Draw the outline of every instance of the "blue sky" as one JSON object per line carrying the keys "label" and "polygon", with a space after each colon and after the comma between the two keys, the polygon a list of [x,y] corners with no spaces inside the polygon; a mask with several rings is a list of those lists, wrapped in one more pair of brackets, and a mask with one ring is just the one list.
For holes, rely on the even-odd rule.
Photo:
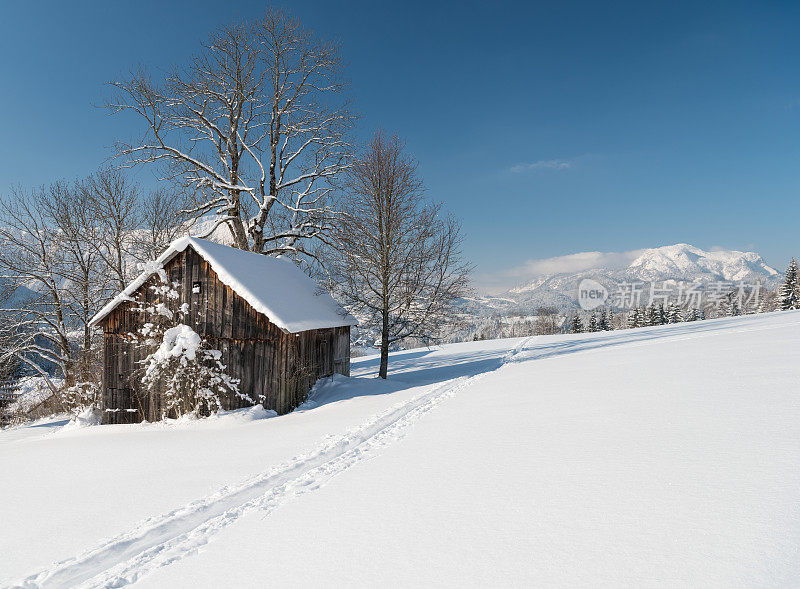
{"label": "blue sky", "polygon": [[[465,253],[476,265],[481,280],[490,281],[494,272],[531,266],[530,261],[584,251],[623,252],[684,241],[700,247],[755,250],[781,270],[792,256],[800,256],[797,228],[800,197],[800,2],[453,2],[316,2],[283,3],[313,29],[341,40],[358,109],[364,114],[358,132],[367,136],[377,125],[400,134],[419,161],[429,196],[442,201],[463,220],[466,239]],[[264,2],[30,2],[3,3],[0,30],[0,193],[14,183],[33,185],[87,174],[103,162],[115,137],[128,137],[137,131],[130,120],[111,117],[98,106],[107,92],[104,84],[138,63],[160,68],[184,60],[216,24],[261,13]],[[153,182],[147,170],[138,174],[144,185]]]}

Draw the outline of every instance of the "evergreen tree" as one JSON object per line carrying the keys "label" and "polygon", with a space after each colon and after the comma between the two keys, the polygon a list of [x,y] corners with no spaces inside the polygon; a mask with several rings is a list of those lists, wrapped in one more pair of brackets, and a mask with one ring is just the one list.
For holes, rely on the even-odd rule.
{"label": "evergreen tree", "polygon": [[570,327],[570,333],[583,333],[583,325],[579,315],[575,314],[572,319]]}
{"label": "evergreen tree", "polygon": [[672,324],[681,322],[682,320],[680,308],[675,302],[670,302],[667,312],[667,319],[668,323]]}
{"label": "evergreen tree", "polygon": [[689,322],[694,321],[698,321],[700,318],[700,312],[697,308],[693,308],[688,310],[685,316],[685,321]]}
{"label": "evergreen tree", "polygon": [[659,303],[657,310],[657,317],[658,325],[663,325],[667,323],[667,314],[665,309],[663,303]]}
{"label": "evergreen tree", "polygon": [[605,307],[601,311],[599,318],[598,331],[608,331],[612,329],[610,323],[610,318],[608,313]]}
{"label": "evergreen tree", "polygon": [[800,308],[800,288],[798,285],[798,262],[793,258],[790,263],[786,271],[784,283],[780,288],[778,294],[780,310],[790,310]]}
{"label": "evergreen tree", "polygon": [[729,307],[730,307],[728,299],[724,297],[719,303],[717,308],[716,317],[723,317],[728,316],[729,312]]}
{"label": "evergreen tree", "polygon": [[780,288],[773,290],[768,290],[764,292],[759,307],[760,305],[761,312],[771,312],[780,310],[781,307],[779,293]]}
{"label": "evergreen tree", "polygon": [[647,326],[653,326],[658,325],[658,313],[657,309],[655,305],[651,304],[648,308],[647,306],[645,321],[644,324]]}
{"label": "evergreen tree", "polygon": [[638,327],[637,323],[638,313],[638,308],[634,308],[628,313],[627,318],[627,328],[632,329]]}
{"label": "evergreen tree", "polygon": [[590,332],[594,332],[598,331],[598,327],[597,318],[595,313],[592,313],[590,317],[587,331]]}
{"label": "evergreen tree", "polygon": [[606,320],[607,326],[608,331],[614,330],[613,317],[613,309],[609,308]]}

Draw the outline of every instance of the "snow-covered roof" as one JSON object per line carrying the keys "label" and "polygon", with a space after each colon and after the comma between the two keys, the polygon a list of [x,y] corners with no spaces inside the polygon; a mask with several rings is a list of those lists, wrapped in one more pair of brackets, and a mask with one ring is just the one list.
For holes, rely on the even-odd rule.
{"label": "snow-covered roof", "polygon": [[[198,238],[184,237],[173,242],[157,260],[155,268],[161,267],[190,246],[209,263],[221,282],[230,288],[278,327],[291,333],[309,330],[352,325],[356,325],[357,321],[339,306],[329,294],[320,290],[317,284],[289,260],[267,256],[234,248]],[[96,325],[122,302],[130,300],[133,294],[156,272],[152,267],[147,269],[93,317],[89,325]]]}

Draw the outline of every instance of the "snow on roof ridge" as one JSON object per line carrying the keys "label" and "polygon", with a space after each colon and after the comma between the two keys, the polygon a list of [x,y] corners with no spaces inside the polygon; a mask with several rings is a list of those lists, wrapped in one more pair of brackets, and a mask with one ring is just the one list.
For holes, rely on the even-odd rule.
{"label": "snow on roof ridge", "polygon": [[[190,246],[207,261],[222,283],[229,287],[246,301],[258,312],[268,317],[271,322],[283,330],[293,333],[314,329],[354,325],[358,322],[350,315],[326,292],[318,292],[319,286],[290,261],[234,248],[196,237],[186,236],[175,240],[156,260],[157,266],[162,266]],[[91,319],[90,326],[95,326],[117,306],[131,297],[154,273],[150,267],[143,272]]]}

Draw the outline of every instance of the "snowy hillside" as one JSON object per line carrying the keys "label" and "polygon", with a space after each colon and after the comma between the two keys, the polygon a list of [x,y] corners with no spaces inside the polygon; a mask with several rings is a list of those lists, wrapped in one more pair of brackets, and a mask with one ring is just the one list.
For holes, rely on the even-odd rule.
{"label": "snowy hillside", "polygon": [[280,418],[254,408],[205,421],[73,428],[57,421],[0,431],[0,555],[0,586],[28,580],[30,586],[118,587],[133,582],[152,587],[212,586],[541,585],[796,586],[800,580],[800,410],[798,399],[800,312],[785,312],[623,331],[476,342],[394,353],[388,382],[375,380],[376,358],[355,359],[353,378],[325,382],[301,409]]}
{"label": "snowy hillside", "polygon": [[530,311],[542,306],[553,306],[563,310],[577,308],[576,292],[580,281],[585,278],[595,279],[610,291],[625,283],[661,283],[668,281],[705,284],[718,282],[754,284],[760,282],[767,288],[775,288],[782,277],[780,273],[766,263],[758,253],[729,250],[706,251],[687,244],[678,244],[645,250],[625,268],[594,268],[575,273],[545,274],[499,295],[483,297],[469,302],[468,307],[474,311],[489,312],[519,310]]}

